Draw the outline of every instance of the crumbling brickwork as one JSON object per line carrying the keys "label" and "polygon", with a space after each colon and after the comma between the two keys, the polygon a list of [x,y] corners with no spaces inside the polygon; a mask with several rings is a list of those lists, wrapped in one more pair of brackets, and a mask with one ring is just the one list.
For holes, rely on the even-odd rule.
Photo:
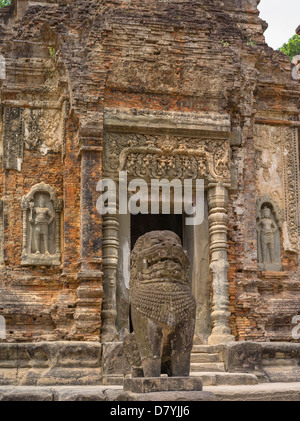
{"label": "crumbling brickwork", "polygon": [[[42,2],[13,0],[12,5],[0,9],[0,52],[6,60],[6,79],[1,81],[1,113],[0,132],[3,149],[0,176],[0,198],[3,202],[3,264],[0,268],[0,313],[7,319],[7,341],[87,340],[98,341],[100,336],[103,284],[108,263],[103,262],[102,219],[96,210],[97,182],[102,176],[103,139],[108,131],[163,134],[206,140],[222,140],[228,131],[229,159],[222,161],[231,175],[231,183],[218,181],[229,193],[227,204],[228,287],[231,334],[238,340],[292,341],[292,317],[300,313],[299,228],[299,82],[292,79],[290,61],[282,54],[266,46],[263,34],[267,26],[259,17],[256,0],[163,1],[151,0],[135,1],[63,0]],[[34,186],[42,182],[51,186],[63,204],[60,226],[61,266],[22,265],[22,239],[24,235],[21,202]],[[258,243],[257,239],[258,203],[269,203],[282,224],[280,228],[281,271],[261,270],[258,263]],[[180,119],[189,120],[190,115],[196,116],[195,121],[205,120],[200,131],[192,120],[193,129],[180,128]],[[228,123],[229,129],[216,129],[223,117]],[[118,115],[129,115],[117,123],[108,116]],[[21,117],[11,117],[10,110],[22,110]],[[154,129],[153,116],[163,123]],[[115,283],[114,275],[106,282]],[[110,264],[116,270],[116,261]],[[215,294],[211,285],[211,298]]]}

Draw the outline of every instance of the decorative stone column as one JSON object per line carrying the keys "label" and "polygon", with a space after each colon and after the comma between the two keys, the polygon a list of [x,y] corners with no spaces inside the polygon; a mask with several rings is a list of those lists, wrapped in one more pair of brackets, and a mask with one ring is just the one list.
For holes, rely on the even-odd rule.
{"label": "decorative stone column", "polygon": [[116,326],[117,314],[117,300],[116,296],[117,284],[117,271],[119,247],[119,224],[118,215],[116,215],[109,213],[103,217],[103,244],[102,248],[103,252],[103,294],[102,317],[101,342],[113,342],[118,340],[118,334]]}
{"label": "decorative stone column", "polygon": [[211,335],[208,339],[208,344],[215,344],[226,343],[234,341],[234,337],[231,333],[229,326],[230,313],[229,308],[228,283],[227,275],[229,267],[227,255],[227,246],[228,217],[226,209],[228,198],[228,192],[226,188],[220,184],[209,189],[208,193],[210,236],[210,243],[211,259],[210,268],[212,272],[212,280],[213,294],[211,318],[213,327]]}

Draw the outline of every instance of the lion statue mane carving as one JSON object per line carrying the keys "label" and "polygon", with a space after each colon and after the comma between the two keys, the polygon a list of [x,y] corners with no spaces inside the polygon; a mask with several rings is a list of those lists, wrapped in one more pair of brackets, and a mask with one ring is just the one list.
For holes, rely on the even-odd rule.
{"label": "lion statue mane carving", "polygon": [[195,320],[196,302],[191,292],[188,279],[189,265],[189,259],[181,244],[181,239],[172,231],[153,231],[142,236],[137,241],[131,255],[130,292],[131,316],[133,332],[124,339],[124,351],[127,358],[132,367],[132,376],[159,377],[161,373],[166,373],[170,376],[188,376],[190,368],[190,355],[193,343]]}

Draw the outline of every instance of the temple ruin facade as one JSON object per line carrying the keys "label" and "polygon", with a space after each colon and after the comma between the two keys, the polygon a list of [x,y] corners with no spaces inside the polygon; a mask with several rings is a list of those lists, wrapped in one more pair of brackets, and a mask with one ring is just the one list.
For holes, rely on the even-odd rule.
{"label": "temple ruin facade", "polygon": [[[6,325],[5,337],[0,338],[0,358],[13,360],[8,351],[25,361],[12,383],[36,384],[49,366],[44,362],[73,355],[73,361],[88,360],[83,372],[90,382],[118,380],[129,369],[123,360],[122,341],[131,328],[129,306],[130,253],[137,239],[149,231],[162,230],[174,231],[180,238],[191,262],[189,277],[196,305],[195,345],[215,346],[248,342],[257,344],[284,343],[290,346],[300,340],[294,333],[300,310],[300,172],[299,168],[300,86],[289,58],[266,45],[264,35],[267,25],[259,16],[258,0],[164,0],[100,0],[13,0],[11,5],[0,9],[0,134],[1,150],[0,187],[0,313]],[[96,186],[103,178],[118,179],[120,171],[125,171],[129,180],[203,179],[205,192],[205,215],[201,225],[187,226],[184,215],[99,214],[96,204],[100,193]],[[60,375],[53,365],[47,378],[59,379],[68,365],[62,361]],[[10,376],[0,373],[3,385]]]}

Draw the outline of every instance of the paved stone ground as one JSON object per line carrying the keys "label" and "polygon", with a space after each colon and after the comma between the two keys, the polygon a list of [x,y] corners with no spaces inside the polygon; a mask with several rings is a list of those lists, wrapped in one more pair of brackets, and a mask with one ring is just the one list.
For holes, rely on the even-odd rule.
{"label": "paved stone ground", "polygon": [[[51,386],[47,387],[25,386],[0,386],[0,401],[146,401],[169,400],[161,393],[152,393],[140,395],[123,392],[122,386]],[[248,386],[208,386],[203,388],[204,393],[198,392],[171,392],[173,401],[185,401],[189,400],[194,401],[209,401],[214,400],[213,393],[218,401],[300,401],[300,383],[265,383],[263,384]]]}
{"label": "paved stone ground", "polygon": [[258,385],[246,386],[242,385],[236,386],[208,386],[203,388],[203,390],[214,393],[218,401],[300,401],[300,383],[263,383]]}

